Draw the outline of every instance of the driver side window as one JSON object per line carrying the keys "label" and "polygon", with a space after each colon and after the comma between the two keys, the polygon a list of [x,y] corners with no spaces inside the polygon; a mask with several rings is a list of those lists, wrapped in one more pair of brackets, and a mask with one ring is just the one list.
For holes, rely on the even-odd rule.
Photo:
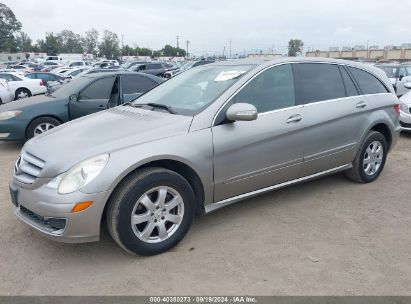
{"label": "driver side window", "polygon": [[107,78],[100,79],[92,83],[81,92],[80,91],[79,99],[82,100],[88,100],[105,99],[109,100],[112,90],[115,78],[116,77],[105,77]]}
{"label": "driver side window", "polygon": [[233,97],[233,102],[238,103],[248,103],[254,105],[259,113],[295,106],[295,97],[293,73],[291,63],[270,68],[264,71],[252,80]]}

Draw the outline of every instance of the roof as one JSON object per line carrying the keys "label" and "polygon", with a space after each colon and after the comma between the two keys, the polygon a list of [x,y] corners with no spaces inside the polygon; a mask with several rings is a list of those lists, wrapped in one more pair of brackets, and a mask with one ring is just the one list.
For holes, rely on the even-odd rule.
{"label": "roof", "polygon": [[163,79],[161,78],[150,74],[137,72],[133,72],[122,70],[118,70],[120,71],[104,72],[100,72],[82,75],[81,77],[92,78],[98,78],[103,76],[114,75],[139,75],[144,76],[158,82],[163,81]]}

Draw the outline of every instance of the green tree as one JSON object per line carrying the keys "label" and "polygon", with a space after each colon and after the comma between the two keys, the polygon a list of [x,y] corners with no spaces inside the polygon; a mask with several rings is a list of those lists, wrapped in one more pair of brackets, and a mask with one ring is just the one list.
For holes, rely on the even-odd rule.
{"label": "green tree", "polygon": [[32,41],[30,37],[25,33],[23,32],[19,32],[19,36],[18,34],[15,39],[17,45],[21,51],[26,52],[30,52],[33,50]]}
{"label": "green tree", "polygon": [[151,56],[153,52],[151,49],[143,47],[143,48],[136,47],[136,55],[141,56]]}
{"label": "green tree", "polygon": [[174,47],[170,45],[165,45],[162,49],[154,52],[154,57],[165,56],[175,57],[180,56],[185,57],[186,55],[186,51],[183,49]]}
{"label": "green tree", "polygon": [[119,39],[117,34],[107,30],[105,30],[104,33],[101,43],[99,44],[99,48],[100,56],[104,56],[109,59],[114,59],[118,58],[119,54],[120,54]]}
{"label": "green tree", "polygon": [[20,22],[16,18],[13,12],[9,7],[2,3],[0,3],[0,51],[16,51],[16,44],[14,34],[20,30],[22,26]]}
{"label": "green tree", "polygon": [[70,30],[64,30],[56,35],[60,45],[60,52],[63,53],[83,53],[83,48],[82,44],[81,37],[80,35],[75,33]]}
{"label": "green tree", "polygon": [[39,50],[48,54],[49,55],[56,55],[61,52],[61,45],[57,35],[51,32],[52,33],[46,33],[46,36],[44,40],[38,40],[37,43]]}
{"label": "green tree", "polygon": [[97,54],[98,44],[99,33],[98,32],[96,29],[92,28],[92,29],[86,32],[84,37],[82,39],[82,43],[84,51],[87,53],[96,55]]}
{"label": "green tree", "polygon": [[288,55],[289,57],[293,57],[301,55],[303,51],[303,48],[304,44],[302,40],[298,39],[291,39],[288,44]]}

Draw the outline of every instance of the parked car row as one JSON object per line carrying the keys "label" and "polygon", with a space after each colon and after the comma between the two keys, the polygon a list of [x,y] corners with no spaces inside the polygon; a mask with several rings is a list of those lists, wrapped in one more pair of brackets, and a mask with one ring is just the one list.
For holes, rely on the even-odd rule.
{"label": "parked car row", "polygon": [[43,96],[39,96],[17,101],[1,106],[0,111],[0,139],[11,141],[24,141],[33,137],[41,134],[61,124],[77,118],[117,106],[127,102],[149,90],[161,83],[162,79],[154,76],[140,73],[123,72],[99,73],[81,76],[66,84],[52,93]]}

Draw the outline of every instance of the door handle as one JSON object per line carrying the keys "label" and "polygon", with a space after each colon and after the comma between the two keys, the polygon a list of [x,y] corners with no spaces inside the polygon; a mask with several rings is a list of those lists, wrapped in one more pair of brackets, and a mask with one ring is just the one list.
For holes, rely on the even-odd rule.
{"label": "door handle", "polygon": [[366,102],[362,101],[360,102],[359,102],[356,104],[356,108],[365,108],[367,106]]}
{"label": "door handle", "polygon": [[294,115],[290,117],[286,120],[286,123],[296,123],[302,120],[302,116],[298,114],[297,114],[295,115]]}
{"label": "door handle", "polygon": [[106,106],[102,105],[100,105],[99,104],[98,109],[106,109]]}

